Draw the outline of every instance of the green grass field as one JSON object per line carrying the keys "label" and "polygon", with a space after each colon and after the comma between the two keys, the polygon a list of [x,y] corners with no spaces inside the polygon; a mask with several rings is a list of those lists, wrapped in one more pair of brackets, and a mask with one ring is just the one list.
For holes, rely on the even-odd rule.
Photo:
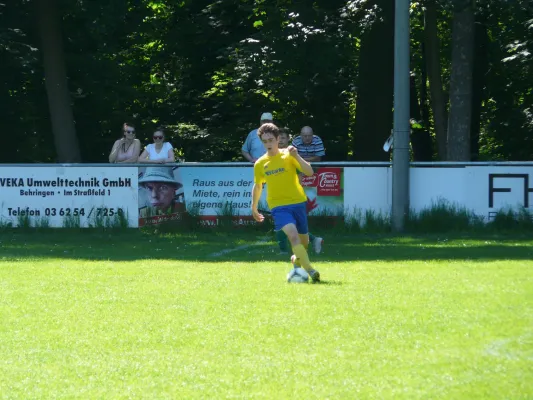
{"label": "green grass field", "polygon": [[0,398],[10,399],[396,399],[533,399],[533,239],[490,236],[471,238],[457,236],[405,237],[381,236],[327,237],[323,255],[311,256],[324,281],[321,285],[285,283],[289,257],[278,255],[274,243],[252,233],[183,235],[177,234],[160,235],[136,231],[99,232],[50,230],[38,233],[0,232]]}

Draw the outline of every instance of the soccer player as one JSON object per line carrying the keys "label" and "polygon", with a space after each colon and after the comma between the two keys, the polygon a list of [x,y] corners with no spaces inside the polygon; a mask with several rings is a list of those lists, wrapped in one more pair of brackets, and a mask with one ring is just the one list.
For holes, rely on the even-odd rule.
{"label": "soccer player", "polygon": [[258,205],[264,183],[268,185],[267,202],[272,214],[276,231],[283,230],[290,241],[294,255],[290,258],[294,265],[303,267],[309,274],[313,282],[320,282],[320,274],[311,265],[307,250],[309,241],[306,206],[306,196],[299,180],[297,170],[310,177],[313,173],[311,165],[300,156],[295,146],[290,146],[286,149],[279,150],[279,128],[271,123],[266,123],[260,127],[257,133],[267,151],[265,155],[261,156],[254,164],[254,185],[252,191],[252,215],[256,221],[263,222],[264,216],[258,212]]}
{"label": "soccer player", "polygon": [[[280,254],[288,254],[288,239],[283,230],[280,230],[275,232],[277,242],[280,250]],[[324,241],[323,237],[318,237],[309,232],[309,240],[311,247],[317,255],[321,253],[321,252]],[[279,149],[283,149],[288,148],[289,144],[289,135],[286,129],[281,128],[279,134]]]}

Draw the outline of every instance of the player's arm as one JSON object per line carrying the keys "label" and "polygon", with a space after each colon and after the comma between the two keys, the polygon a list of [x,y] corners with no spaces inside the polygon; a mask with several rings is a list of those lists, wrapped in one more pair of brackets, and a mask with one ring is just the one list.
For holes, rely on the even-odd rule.
{"label": "player's arm", "polygon": [[255,162],[251,154],[251,141],[252,143],[251,133],[249,133],[241,149],[241,152],[243,156],[247,161],[251,162]]}
{"label": "player's arm", "polygon": [[256,164],[254,167],[254,184],[252,190],[252,206],[251,204],[253,218],[260,223],[264,220],[264,216],[258,212],[258,205],[262,192],[264,179],[261,173],[261,169]]}
{"label": "player's arm", "polygon": [[262,184],[254,183],[254,185],[252,191],[252,213],[253,217],[256,221],[261,222],[265,219],[263,215],[259,213],[258,208],[259,199],[260,199],[262,192]]}
{"label": "player's arm", "polygon": [[246,160],[250,162],[254,162],[253,158],[250,153],[245,151],[246,150],[241,150],[241,152],[243,156]]}
{"label": "player's arm", "polygon": [[312,176],[314,172],[310,164],[299,155],[298,152],[297,148],[293,146],[289,146],[288,149],[291,155],[291,156],[295,158],[299,165],[298,169],[303,172],[306,176]]}

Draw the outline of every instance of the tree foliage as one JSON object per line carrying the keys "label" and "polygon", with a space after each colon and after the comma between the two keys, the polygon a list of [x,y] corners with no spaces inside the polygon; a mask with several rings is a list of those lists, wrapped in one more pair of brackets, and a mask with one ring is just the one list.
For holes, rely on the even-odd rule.
{"label": "tree foliage", "polygon": [[[58,5],[69,94],[82,161],[104,162],[124,120],[135,120],[140,140],[147,145],[155,128],[163,124],[172,143],[186,160],[240,160],[240,147],[247,133],[258,125],[260,113],[271,110],[277,122],[296,135],[303,125],[310,125],[324,140],[329,160],[378,160],[390,157],[380,149],[392,127],[393,30],[393,4],[387,0],[316,0],[311,3],[291,0],[182,0],[177,2],[161,0],[106,0],[91,2],[61,0]],[[529,0],[478,0],[472,10],[475,20],[474,44],[470,54],[472,90],[468,103],[470,119],[467,129],[471,159],[530,160],[533,155],[533,8]],[[35,0],[0,3],[0,101],[0,122],[4,140],[0,155],[0,162],[53,162],[59,160],[50,115]],[[412,100],[411,104],[413,156],[417,159],[446,159],[441,131],[457,132],[453,125],[446,127],[446,115],[453,110],[453,75],[458,71],[452,59],[454,14],[461,1],[427,0],[411,3]],[[432,25],[424,24],[429,9]]]}

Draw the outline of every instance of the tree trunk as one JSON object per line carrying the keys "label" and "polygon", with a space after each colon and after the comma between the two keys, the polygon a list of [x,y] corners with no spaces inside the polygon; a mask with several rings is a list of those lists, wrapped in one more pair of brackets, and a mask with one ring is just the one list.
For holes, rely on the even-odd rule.
{"label": "tree trunk", "polygon": [[420,86],[420,97],[419,104],[421,117],[423,124],[427,131],[430,126],[430,115],[428,106],[429,102],[428,95],[428,89],[427,82],[428,78],[427,73],[427,66],[425,62],[426,58],[426,52],[424,43],[421,44],[422,62],[420,65],[420,78],[419,82]]}
{"label": "tree trunk", "polygon": [[460,0],[455,1],[462,4],[455,7],[452,30],[452,54],[450,88],[450,109],[448,125],[447,157],[448,161],[470,161],[471,157],[470,150],[470,140],[472,97],[472,78],[474,55],[474,11],[471,3]]}
{"label": "tree trunk", "polygon": [[424,19],[425,49],[427,68],[427,72],[430,85],[431,104],[434,118],[438,157],[441,161],[445,161],[447,157],[447,99],[443,89],[441,71],[439,43],[437,25],[437,13],[435,0],[427,0],[426,5]]}
{"label": "tree trunk", "polygon": [[80,151],[75,126],[68,87],[60,25],[59,8],[57,0],[37,0],[37,16],[39,32],[41,36],[46,88],[57,156],[58,162],[81,162]]}
{"label": "tree trunk", "polygon": [[393,119],[394,61],[394,2],[389,0],[377,0],[376,3],[380,10],[378,17],[368,33],[363,37],[360,54],[356,109],[354,136],[353,140],[354,158],[359,161],[390,161],[390,154],[383,151],[383,145],[391,133]]}
{"label": "tree trunk", "polygon": [[411,133],[410,137],[412,148],[414,161],[431,161],[432,157],[432,142],[429,134],[423,121],[416,88],[416,80],[415,76],[411,75],[410,80],[410,117],[416,121],[416,125],[411,127]]}
{"label": "tree trunk", "polygon": [[488,69],[488,56],[487,49],[488,41],[487,28],[484,21],[478,21],[475,25],[475,41],[476,45],[474,50],[473,83],[472,109],[471,130],[471,161],[479,161],[479,143],[482,105],[484,98],[484,90],[486,81],[486,77]]}

